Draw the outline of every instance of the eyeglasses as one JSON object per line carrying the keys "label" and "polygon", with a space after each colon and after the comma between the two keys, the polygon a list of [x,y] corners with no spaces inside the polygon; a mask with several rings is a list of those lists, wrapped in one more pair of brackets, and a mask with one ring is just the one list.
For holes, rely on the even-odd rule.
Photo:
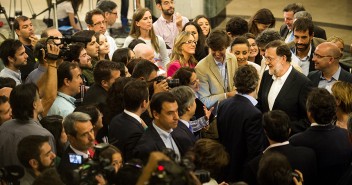
{"label": "eyeglasses", "polygon": [[193,86],[197,83],[199,83],[199,79],[197,79],[189,83],[192,87]]}
{"label": "eyeglasses", "polygon": [[93,26],[97,26],[100,25],[98,26],[105,25],[107,24],[107,21],[103,20],[105,21],[98,22],[93,24]]}
{"label": "eyeglasses", "polygon": [[332,56],[326,55],[328,56],[323,56],[318,54],[314,52],[313,55],[313,57],[319,58],[319,59],[327,57],[331,57],[335,59],[339,58],[340,57],[336,57],[336,58]]}
{"label": "eyeglasses", "polygon": [[190,44],[195,43],[193,44],[197,45],[197,41],[189,40],[187,42],[183,42],[183,44]]}
{"label": "eyeglasses", "polygon": [[273,60],[274,61],[280,57],[282,56],[279,56],[275,58],[268,57],[264,57],[266,61],[268,61],[270,64]]}

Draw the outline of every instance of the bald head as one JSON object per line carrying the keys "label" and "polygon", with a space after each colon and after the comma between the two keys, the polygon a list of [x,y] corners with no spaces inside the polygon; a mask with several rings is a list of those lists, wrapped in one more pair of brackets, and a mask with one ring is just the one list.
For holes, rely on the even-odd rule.
{"label": "bald head", "polygon": [[341,56],[341,52],[337,45],[335,43],[331,42],[326,42],[319,44],[316,49],[317,51],[317,49],[321,49],[321,53],[318,54],[324,54],[321,56],[330,56],[338,60]]}
{"label": "bald head", "polygon": [[43,31],[41,35],[41,38],[46,38],[50,36],[57,37],[61,38],[62,36],[61,32],[59,30],[52,27],[48,28],[44,30]]}
{"label": "bald head", "polygon": [[140,58],[148,60],[152,62],[154,62],[154,49],[150,46],[146,44],[142,43],[138,44],[137,44],[133,50],[135,54],[136,59],[137,58]]}

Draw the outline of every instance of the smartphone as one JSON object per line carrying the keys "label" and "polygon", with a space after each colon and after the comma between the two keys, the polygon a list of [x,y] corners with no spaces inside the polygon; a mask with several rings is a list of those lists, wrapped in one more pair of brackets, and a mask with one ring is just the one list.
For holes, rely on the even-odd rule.
{"label": "smartphone", "polygon": [[69,160],[71,164],[82,164],[83,160],[83,156],[75,154],[69,154]]}

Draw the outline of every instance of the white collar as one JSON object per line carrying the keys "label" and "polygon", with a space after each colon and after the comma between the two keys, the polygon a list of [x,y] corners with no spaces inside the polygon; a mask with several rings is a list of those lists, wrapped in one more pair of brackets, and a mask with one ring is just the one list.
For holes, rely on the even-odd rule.
{"label": "white collar", "polygon": [[284,141],[286,142],[271,144],[273,145],[268,146],[263,152],[264,153],[271,148],[281,146],[290,144],[289,143],[289,141]]}
{"label": "white collar", "polygon": [[125,109],[124,108],[124,112],[128,115],[134,118],[141,123],[142,123],[142,119],[140,118],[141,117],[136,114]]}
{"label": "white collar", "polygon": [[89,157],[89,151],[88,151],[85,153],[76,149],[71,145],[70,144],[70,148],[78,155],[84,156],[83,157],[84,159],[88,159]]}

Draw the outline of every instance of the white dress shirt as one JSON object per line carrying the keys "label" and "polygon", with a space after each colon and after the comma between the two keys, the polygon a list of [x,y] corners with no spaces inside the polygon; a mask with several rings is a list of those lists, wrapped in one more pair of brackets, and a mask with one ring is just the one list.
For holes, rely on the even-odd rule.
{"label": "white dress shirt", "polygon": [[271,86],[268,96],[268,102],[269,108],[271,111],[275,102],[275,100],[277,96],[281,90],[288,76],[292,70],[292,66],[291,65],[284,75],[280,77],[276,77],[275,75],[272,76],[273,80],[274,80]]}

